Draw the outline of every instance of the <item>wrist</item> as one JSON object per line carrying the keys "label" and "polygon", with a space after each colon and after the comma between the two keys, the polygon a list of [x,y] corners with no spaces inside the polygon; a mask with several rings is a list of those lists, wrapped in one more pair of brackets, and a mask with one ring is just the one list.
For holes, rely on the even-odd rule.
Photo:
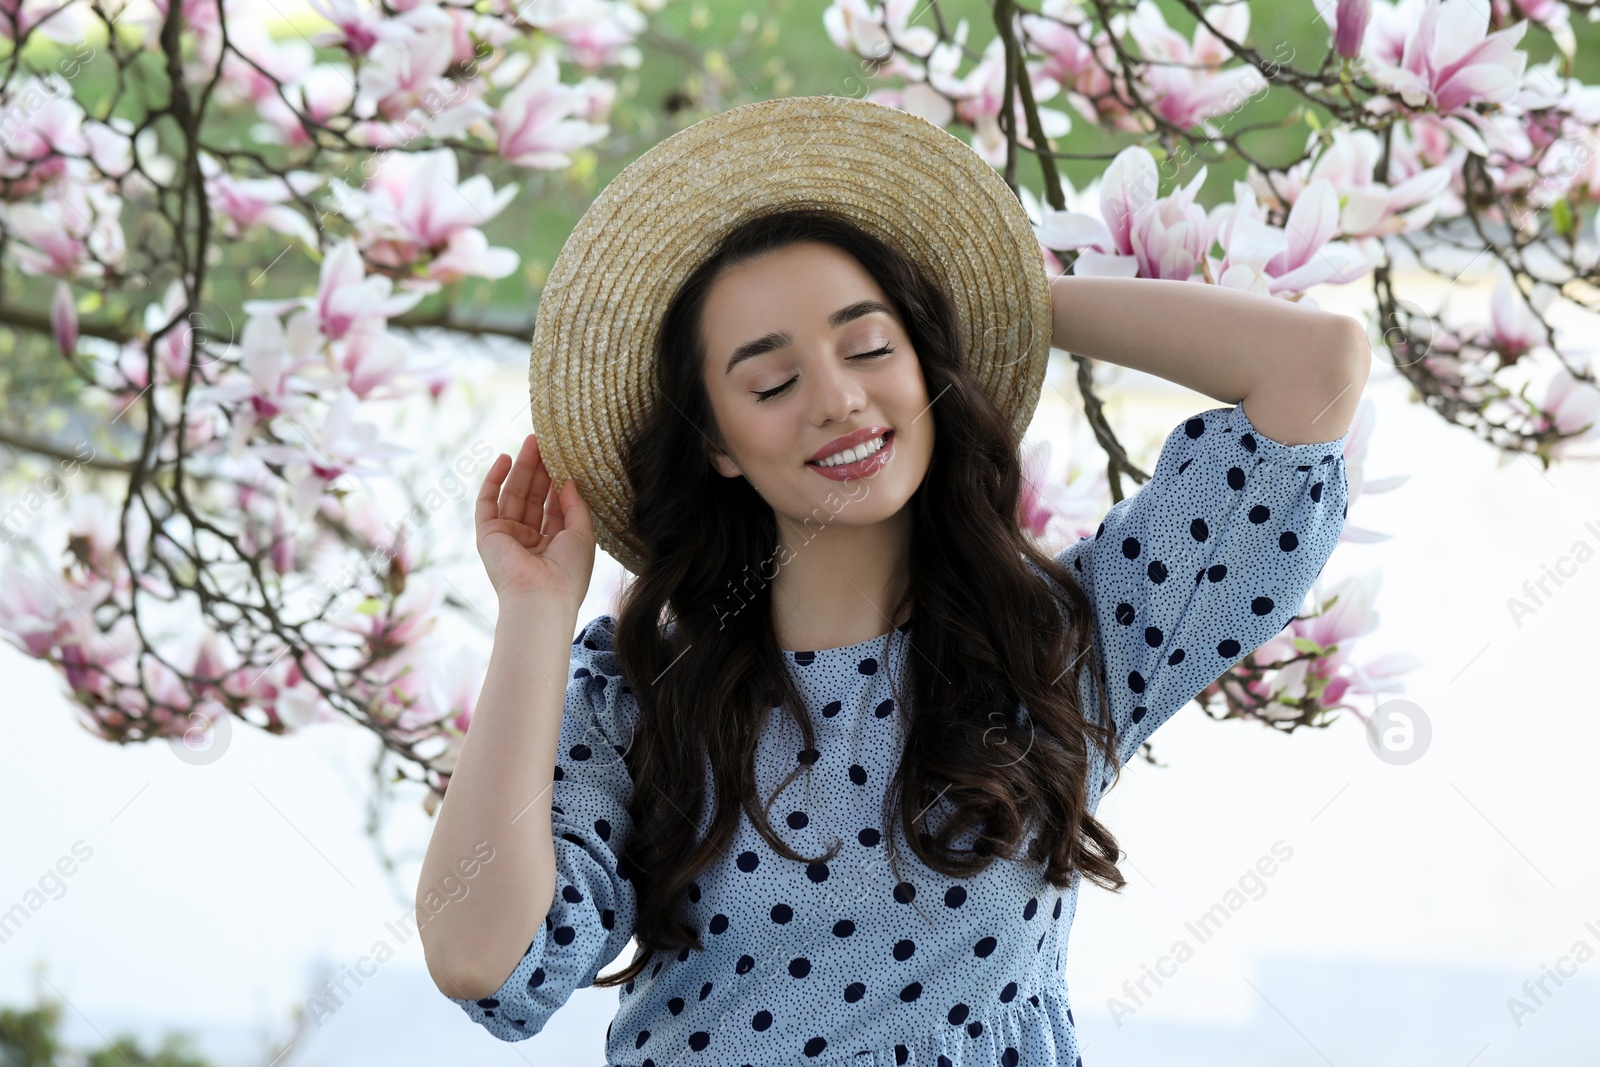
{"label": "wrist", "polygon": [[498,626],[519,625],[535,622],[554,624],[563,623],[570,629],[576,625],[580,605],[572,603],[547,591],[506,591],[498,595]]}

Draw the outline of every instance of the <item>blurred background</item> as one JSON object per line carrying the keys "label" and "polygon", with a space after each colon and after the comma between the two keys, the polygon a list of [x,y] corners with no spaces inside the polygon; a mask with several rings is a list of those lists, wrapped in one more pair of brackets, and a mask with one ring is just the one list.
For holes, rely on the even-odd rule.
{"label": "blurred background", "polygon": [[[474,1025],[432,985],[413,929],[417,868],[487,660],[495,598],[473,550],[470,501],[491,459],[528,433],[527,342],[543,278],[584,207],[623,166],[676,128],[741,102],[791,94],[865,95],[942,122],[1009,176],[1036,224],[1049,270],[1173,275],[1311,301],[1367,322],[1376,362],[1347,455],[1353,484],[1346,533],[1292,631],[1320,650],[1308,673],[1259,665],[1245,680],[1274,710],[1253,718],[1219,689],[1165,725],[1099,808],[1126,854],[1122,893],[1083,888],[1065,970],[1087,1065],[1592,1065],[1600,1061],[1600,788],[1588,764],[1600,746],[1600,699],[1591,683],[1600,589],[1600,405],[1591,367],[1596,292],[1600,30],[1556,5],[1290,3],[1133,5],[593,3],[376,8],[357,3],[92,7],[10,6],[0,212],[3,563],[0,660],[9,733],[0,785],[0,1065],[600,1064],[616,991],[580,990],[536,1037],[506,1045]],[[1146,472],[1170,428],[1219,402],[1145,375],[1057,351],[1028,441],[1032,533],[1057,549],[1091,531],[1112,502],[1103,430]],[[1004,122],[1000,22],[1023,14],[1036,114],[1058,157],[1058,186]],[[366,658],[367,674],[329,696],[284,653],[316,640]],[[1060,30],[1174,62],[1137,69],[1142,99],[1059,36]],[[602,553],[581,620],[611,610],[625,572]],[[439,108],[421,75],[468,84],[475,47],[488,88]],[[205,122],[191,127],[160,89],[171,53]],[[331,628],[259,625],[267,605],[317,606]],[[1160,182],[1134,203],[1115,199],[1110,167]],[[1194,32],[1196,10],[1252,50],[1243,57]],[[112,618],[134,584],[146,594],[142,633]],[[1221,903],[1229,919],[1202,941],[1189,925]],[[1386,744],[1367,723],[1401,721],[1407,739]],[[1287,851],[1274,876],[1253,876],[1258,858]],[[421,106],[420,132],[394,130]]]}

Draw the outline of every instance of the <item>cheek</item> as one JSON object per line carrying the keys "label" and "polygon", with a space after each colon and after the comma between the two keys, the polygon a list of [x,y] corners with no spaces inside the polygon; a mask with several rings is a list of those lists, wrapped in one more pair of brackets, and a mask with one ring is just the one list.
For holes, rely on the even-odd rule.
{"label": "cheek", "polygon": [[912,354],[905,362],[900,374],[896,375],[895,380],[897,391],[905,402],[916,404],[919,408],[927,403],[927,394],[926,385],[920,364]]}
{"label": "cheek", "polygon": [[790,456],[793,449],[786,420],[763,410],[762,405],[734,404],[720,424],[731,448],[749,464],[763,464],[781,461]]}
{"label": "cheek", "polygon": [[[913,359],[904,373],[895,376],[891,384],[892,392],[892,401],[898,421],[907,422],[928,408],[929,399],[919,365]],[[923,423],[930,421],[926,414],[912,427],[903,427],[915,431],[923,430]]]}

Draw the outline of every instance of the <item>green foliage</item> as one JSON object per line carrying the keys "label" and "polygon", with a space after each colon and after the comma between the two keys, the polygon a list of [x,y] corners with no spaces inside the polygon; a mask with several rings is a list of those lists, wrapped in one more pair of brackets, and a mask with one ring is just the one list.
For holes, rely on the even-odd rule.
{"label": "green foliage", "polygon": [[61,1003],[42,1000],[37,1006],[26,1008],[0,1008],[0,1067],[210,1067],[210,1062],[191,1051],[192,1039],[185,1035],[167,1033],[158,1049],[146,1052],[134,1037],[124,1035],[112,1038],[109,1044],[94,1050],[76,1050],[64,1048],[57,1035],[62,1013]]}

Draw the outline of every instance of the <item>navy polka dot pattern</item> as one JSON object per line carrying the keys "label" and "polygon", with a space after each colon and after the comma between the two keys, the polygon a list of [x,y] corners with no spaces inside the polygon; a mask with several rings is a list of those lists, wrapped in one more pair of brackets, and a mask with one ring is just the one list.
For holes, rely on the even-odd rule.
{"label": "navy polka dot pattern", "polygon": [[1094,605],[1096,641],[1104,656],[1107,699],[1118,729],[1118,761],[1129,760],[1154,730],[1240,660],[1282,631],[1296,614],[1339,539],[1344,526],[1348,491],[1343,450],[1350,431],[1333,441],[1287,445],[1258,433],[1240,405],[1209,410],[1184,421],[1167,435],[1151,478],[1138,492],[1112,507],[1095,533],[1056,557],[1072,569]]}
{"label": "navy polka dot pattern", "polygon": [[[690,886],[682,907],[706,948],[659,953],[638,979],[620,988],[618,1010],[606,1034],[607,1063],[616,1067],[735,1067],[755,1063],[952,1065],[1082,1064],[1063,969],[1079,880],[1059,891],[1032,865],[1000,858],[972,879],[947,878],[920,863],[896,826],[882,826],[881,803],[903,742],[907,719],[888,682],[904,676],[911,623],[878,637],[835,649],[784,653],[817,729],[810,749],[786,715],[773,714],[757,746],[756,779],[762,801],[798,766],[802,770],[770,807],[773,830],[807,857],[840,846],[831,861],[797,862],[778,856],[744,817],[725,853]],[[1342,441],[1290,446],[1260,436],[1237,406],[1189,418],[1168,436],[1150,482],[1110,510],[1101,529],[1060,554],[1095,602],[1095,637],[1106,657],[1110,703],[1127,753],[1234,662],[1270,638],[1292,618],[1339,536],[1346,501]],[[628,834],[632,785],[623,760],[639,710],[614,656],[612,616],[592,620],[574,642],[553,793],[557,888],[550,912],[514,971],[489,998],[454,1001],[497,1038],[515,1042],[537,1034],[576,988],[585,987],[627,947],[637,911],[634,884],[613,850]],[[1109,774],[1096,763],[1089,796],[1096,806]],[[952,807],[938,796],[923,815],[934,826]],[[900,871],[890,871],[884,850],[895,833]],[[978,836],[970,830],[954,844],[970,849]],[[1080,690],[1089,704],[1091,671]]]}

